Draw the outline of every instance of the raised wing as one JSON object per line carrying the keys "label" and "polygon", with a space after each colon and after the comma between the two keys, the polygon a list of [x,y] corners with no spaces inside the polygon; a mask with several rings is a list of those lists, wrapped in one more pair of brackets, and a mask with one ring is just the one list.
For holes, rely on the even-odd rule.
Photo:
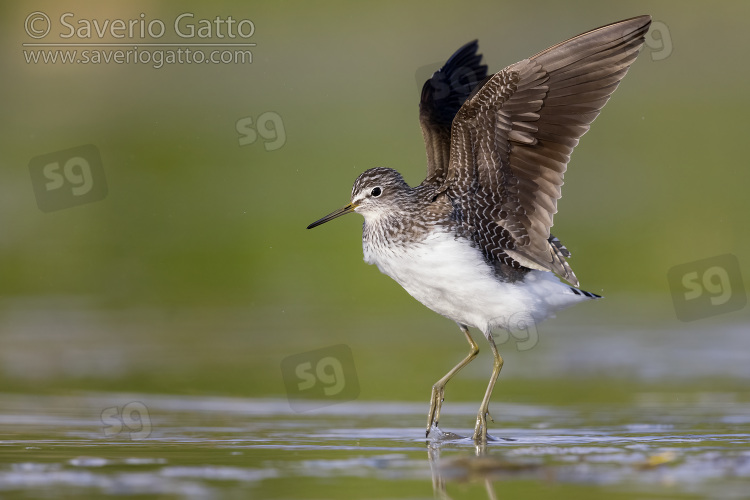
{"label": "raised wing", "polygon": [[511,265],[553,271],[577,287],[578,281],[566,261],[567,251],[550,234],[565,172],[571,153],[625,75],[638,54],[650,23],[650,16],[641,16],[598,28],[573,38],[508,67],[493,76],[472,94],[459,110],[452,124],[449,168],[441,191],[447,191],[459,209],[461,221],[488,258]]}
{"label": "raised wing", "polygon": [[423,86],[420,103],[420,122],[425,142],[428,164],[428,173],[426,182],[436,184],[443,183],[448,169],[450,153],[451,124],[456,114],[471,93],[487,76],[487,66],[481,64],[482,54],[477,54],[478,46],[477,39],[466,44],[454,53],[443,66],[428,79]]}

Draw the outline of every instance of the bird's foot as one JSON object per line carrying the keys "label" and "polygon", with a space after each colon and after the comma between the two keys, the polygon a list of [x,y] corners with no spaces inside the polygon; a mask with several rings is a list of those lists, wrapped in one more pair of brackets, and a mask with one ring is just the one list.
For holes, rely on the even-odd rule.
{"label": "bird's foot", "polygon": [[[487,423],[486,419],[490,412],[484,412],[480,411],[478,415],[473,436],[473,440],[477,443],[487,443]],[[491,417],[489,418],[494,422]]]}
{"label": "bird's foot", "polygon": [[439,385],[435,384],[432,389],[430,409],[428,415],[428,419],[426,431],[426,437],[429,436],[430,432],[433,428],[437,428],[438,424],[441,407],[444,400],[444,385]]}

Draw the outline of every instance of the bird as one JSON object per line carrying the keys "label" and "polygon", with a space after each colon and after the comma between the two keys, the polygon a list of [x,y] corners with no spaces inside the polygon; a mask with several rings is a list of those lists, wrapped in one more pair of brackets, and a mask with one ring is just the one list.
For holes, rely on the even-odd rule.
{"label": "bird", "polygon": [[463,45],[423,84],[419,106],[419,118],[427,155],[427,176],[421,184],[411,188],[396,169],[381,167],[369,168],[355,179],[349,203],[306,227],[310,229],[352,212],[364,216],[362,238],[364,260],[399,283],[410,295],[430,309],[456,323],[470,345],[469,353],[432,387],[426,433],[437,430],[447,382],[478,355],[479,349],[468,328],[477,328],[487,340],[494,359],[490,380],[478,411],[473,436],[474,443],[488,442],[489,401],[504,362],[493,339],[493,329],[509,329],[516,323],[538,324],[563,308],[601,297],[583,290],[568,261],[571,252],[550,232],[569,159],[582,134],[586,133],[639,54],[652,19],[647,14],[603,26],[566,40],[489,76],[476,40]]}

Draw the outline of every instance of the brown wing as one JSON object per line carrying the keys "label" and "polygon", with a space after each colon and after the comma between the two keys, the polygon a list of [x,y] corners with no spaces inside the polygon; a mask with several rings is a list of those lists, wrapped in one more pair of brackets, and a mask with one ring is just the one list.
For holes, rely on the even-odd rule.
{"label": "brown wing", "polygon": [[602,27],[580,35],[508,67],[494,75],[465,102],[453,120],[451,138],[450,165],[443,188],[454,200],[461,221],[488,258],[511,265],[553,271],[577,287],[578,282],[565,259],[569,254],[550,233],[568,161],[581,136],[587,131],[638,55],[650,23],[650,16],[641,16]]}
{"label": "brown wing", "polygon": [[420,122],[426,146],[428,169],[426,182],[432,184],[440,184],[444,181],[449,165],[451,128],[451,124],[456,114],[471,93],[487,76],[487,66],[481,64],[482,54],[477,54],[478,46],[477,39],[466,44],[455,52],[442,67],[427,80],[423,86],[420,102]]}

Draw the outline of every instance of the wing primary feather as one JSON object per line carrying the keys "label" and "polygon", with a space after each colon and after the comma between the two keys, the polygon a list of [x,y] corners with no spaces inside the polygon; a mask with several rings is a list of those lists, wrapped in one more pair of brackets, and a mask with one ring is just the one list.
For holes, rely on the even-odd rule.
{"label": "wing primary feather", "polygon": [[[568,162],[573,150],[612,95],[638,55],[650,24],[650,16],[639,16],[583,33],[512,65],[493,75],[479,79],[473,89],[452,94],[444,102],[436,98],[430,83],[440,72],[435,73],[422,90],[421,116],[426,143],[440,132],[442,154],[431,153],[428,144],[428,179],[451,197],[465,234],[470,234],[489,261],[554,272],[576,287],[579,282],[566,260],[571,254],[550,232]],[[461,64],[478,65],[475,41],[458,50],[444,67],[446,76]],[[443,120],[452,114],[452,124],[447,128]],[[435,157],[443,161],[448,156],[449,164],[436,164]],[[441,112],[430,107],[437,104],[446,106]],[[462,99],[462,104],[456,109],[456,103]]]}

